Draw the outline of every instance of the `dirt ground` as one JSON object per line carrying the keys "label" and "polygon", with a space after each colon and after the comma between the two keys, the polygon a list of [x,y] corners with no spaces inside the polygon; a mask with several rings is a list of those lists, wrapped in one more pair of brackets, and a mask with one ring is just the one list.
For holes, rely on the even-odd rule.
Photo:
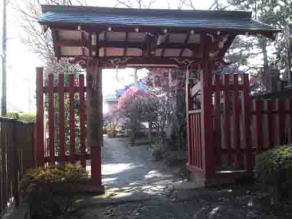
{"label": "dirt ground", "polygon": [[167,167],[161,162],[154,162],[146,146],[128,146],[127,139],[123,138],[105,138],[102,153],[102,159],[103,183],[106,189],[106,193],[101,196],[86,196],[79,199],[76,205],[77,211],[73,218],[90,219],[96,218],[101,219],[259,219],[292,218],[291,211],[283,212],[279,211],[277,217],[275,211],[266,204],[269,197],[264,193],[260,193],[254,185],[233,185],[209,188],[195,188],[195,185],[176,175]]}

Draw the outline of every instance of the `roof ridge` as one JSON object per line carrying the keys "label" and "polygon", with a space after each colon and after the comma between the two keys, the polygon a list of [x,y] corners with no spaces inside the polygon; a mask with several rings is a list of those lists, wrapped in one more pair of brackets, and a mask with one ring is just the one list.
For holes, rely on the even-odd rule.
{"label": "roof ridge", "polygon": [[141,15],[141,13],[147,13],[142,15],[153,16],[168,16],[173,15],[171,16],[192,17],[205,17],[216,16],[216,18],[233,18],[231,17],[240,18],[251,18],[252,12],[248,11],[232,11],[200,10],[189,10],[167,9],[148,9],[126,8],[120,8],[104,7],[82,6],[76,6],[54,5],[42,5],[42,13],[51,12],[80,12],[93,13],[112,14]]}

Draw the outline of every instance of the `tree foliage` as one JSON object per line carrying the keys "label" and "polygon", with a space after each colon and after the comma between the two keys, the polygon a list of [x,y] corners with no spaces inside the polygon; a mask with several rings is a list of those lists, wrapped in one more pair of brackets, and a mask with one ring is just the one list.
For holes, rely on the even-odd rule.
{"label": "tree foliage", "polygon": [[[270,74],[269,69],[273,66],[280,70],[281,73],[284,73],[286,68],[286,45],[285,38],[283,33],[277,33],[277,40],[273,41],[263,36],[259,36],[246,39],[240,37],[236,39],[234,44],[231,48],[229,58],[233,61],[237,59],[241,65],[245,66],[249,72],[260,75],[259,80],[260,78],[266,87],[267,78]],[[228,0],[227,9],[252,10],[254,18],[264,23],[271,25],[276,28],[283,30],[292,20],[292,0]],[[259,60],[254,64],[250,64],[253,59]]]}

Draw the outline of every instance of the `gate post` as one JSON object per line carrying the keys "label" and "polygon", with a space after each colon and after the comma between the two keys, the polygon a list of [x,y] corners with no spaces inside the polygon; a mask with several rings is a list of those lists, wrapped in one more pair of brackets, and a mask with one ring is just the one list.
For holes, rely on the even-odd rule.
{"label": "gate post", "polygon": [[210,37],[206,36],[206,33],[201,35],[203,54],[203,58],[202,62],[200,75],[201,87],[201,130],[202,148],[202,152],[203,168],[205,176],[205,183],[209,183],[212,178],[214,174],[214,164],[215,166],[214,157],[213,132],[213,120],[212,116],[213,112],[212,107],[212,64],[209,58],[209,56],[211,41]]}
{"label": "gate post", "polygon": [[88,61],[87,66],[87,73],[86,77],[87,81],[87,93],[86,100],[87,108],[86,106],[87,112],[87,144],[91,151],[91,177],[92,183],[100,187],[102,183],[101,180],[101,147],[103,144],[103,128],[102,101],[103,103],[102,96],[102,69],[99,65],[97,60],[92,59]]}

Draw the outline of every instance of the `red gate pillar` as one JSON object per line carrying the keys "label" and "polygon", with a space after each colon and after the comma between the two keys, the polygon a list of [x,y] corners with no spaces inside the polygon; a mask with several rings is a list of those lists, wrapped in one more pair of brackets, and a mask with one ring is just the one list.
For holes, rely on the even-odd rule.
{"label": "red gate pillar", "polygon": [[87,64],[87,94],[86,99],[87,103],[87,144],[91,151],[91,177],[92,183],[100,187],[102,183],[101,180],[101,147],[103,144],[103,122],[102,107],[103,103],[102,94],[102,69],[98,64],[98,60],[89,60]]}
{"label": "red gate pillar", "polygon": [[203,57],[201,65],[201,70],[200,76],[201,84],[201,128],[202,150],[202,154],[203,166],[205,178],[205,183],[209,183],[211,181],[214,174],[214,164],[215,166],[214,157],[213,132],[212,103],[212,63],[209,58],[210,46],[212,43],[210,38],[204,34],[201,35],[203,53]]}

